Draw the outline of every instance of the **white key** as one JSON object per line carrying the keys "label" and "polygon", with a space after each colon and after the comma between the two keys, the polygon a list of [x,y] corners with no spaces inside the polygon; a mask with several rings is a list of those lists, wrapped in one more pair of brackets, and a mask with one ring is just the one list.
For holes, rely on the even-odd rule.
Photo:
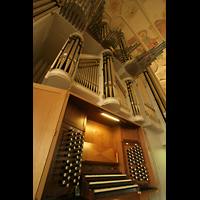
{"label": "white key", "polygon": [[132,185],[122,186],[109,188],[97,189],[94,190],[94,193],[104,192],[117,190],[124,189],[133,188],[139,186],[136,184],[134,185]]}
{"label": "white key", "polygon": [[106,181],[101,181],[89,182],[89,185],[104,184],[115,183],[119,183],[128,182],[132,181],[132,179],[126,179],[122,180],[118,180]]}
{"label": "white key", "polygon": [[103,175],[85,175],[85,178],[92,178],[95,177],[93,178],[104,177],[121,177],[125,176],[126,178],[126,174],[105,174]]}

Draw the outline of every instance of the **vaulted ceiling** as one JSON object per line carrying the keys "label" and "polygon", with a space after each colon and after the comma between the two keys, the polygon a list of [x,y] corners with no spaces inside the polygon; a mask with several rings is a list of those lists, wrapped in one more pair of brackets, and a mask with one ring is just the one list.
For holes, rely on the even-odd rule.
{"label": "vaulted ceiling", "polygon": [[[139,41],[142,45],[132,52],[135,54],[139,54],[143,51],[148,50],[152,47],[157,46],[161,41],[166,40],[166,0],[105,0],[106,4],[105,5],[105,10],[103,14],[103,18],[108,20],[110,29],[113,30],[121,29],[124,33],[127,44],[130,45],[135,43]],[[153,71],[154,71],[164,90],[166,93],[166,48],[162,54],[157,57],[157,60],[152,63],[151,67]]]}

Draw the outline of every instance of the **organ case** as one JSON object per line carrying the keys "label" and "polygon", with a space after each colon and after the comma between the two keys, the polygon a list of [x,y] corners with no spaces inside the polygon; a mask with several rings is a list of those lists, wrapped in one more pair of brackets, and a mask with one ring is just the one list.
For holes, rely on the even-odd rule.
{"label": "organ case", "polygon": [[[77,96],[71,92],[67,92],[58,121],[55,135],[50,146],[46,161],[40,181],[36,194],[33,198],[38,199],[67,199],[75,196],[75,189],[81,191],[76,195],[80,195],[86,199],[111,199],[117,195],[121,199],[131,197],[134,199],[140,199],[145,189],[151,189],[151,192],[158,192],[157,186],[149,158],[141,126],[90,102]],[[148,180],[137,180],[131,176],[127,154],[127,150],[136,144],[141,148],[143,153],[144,161],[148,177]],[[120,121],[114,121],[101,115],[102,111],[119,119]],[[93,181],[99,182],[96,186]],[[76,137],[84,136],[84,138],[78,138]],[[32,148],[36,148],[36,143]],[[49,86],[40,86],[49,88]]]}

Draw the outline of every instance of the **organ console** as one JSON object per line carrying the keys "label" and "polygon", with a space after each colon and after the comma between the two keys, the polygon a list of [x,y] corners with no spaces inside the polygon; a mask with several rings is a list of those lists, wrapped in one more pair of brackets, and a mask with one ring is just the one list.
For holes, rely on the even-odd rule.
{"label": "organ console", "polygon": [[[123,199],[134,198],[139,199],[143,191],[153,193],[157,192],[157,184],[153,172],[148,154],[147,148],[145,143],[144,134],[141,126],[90,102],[68,91],[62,107],[60,116],[58,120],[59,128],[49,145],[49,150],[47,153],[47,159],[42,173],[38,185],[32,185],[36,188],[33,198],[38,200],[57,199],[69,199],[76,196],[80,196],[84,199],[92,200],[97,199],[111,199],[116,198]],[[39,141],[44,142],[43,137],[43,132],[41,132],[34,141],[32,149],[36,150]],[[105,117],[99,112],[100,108],[105,112],[109,113],[119,119],[119,122]],[[41,150],[40,154],[34,154],[34,160],[43,153]],[[47,89],[52,88],[49,86],[40,86]],[[38,95],[36,103],[40,104],[39,97]],[[52,94],[57,90],[54,88]],[[33,126],[37,126],[36,121]],[[33,138],[37,137],[34,133]],[[114,157],[117,153],[118,158]],[[34,173],[33,176],[39,175]]]}

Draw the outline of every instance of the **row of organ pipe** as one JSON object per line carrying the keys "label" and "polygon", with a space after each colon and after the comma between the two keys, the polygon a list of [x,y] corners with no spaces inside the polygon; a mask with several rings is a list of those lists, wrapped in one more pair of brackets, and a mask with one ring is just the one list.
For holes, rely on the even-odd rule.
{"label": "row of organ pipe", "polygon": [[[42,84],[48,85],[65,89],[70,90],[72,81],[73,81],[83,86],[89,90],[97,94],[100,94],[99,88],[99,84],[103,84],[103,98],[107,99],[111,98],[118,99],[118,96],[116,86],[120,85],[121,90],[126,99],[126,92],[122,90],[121,85],[116,83],[117,79],[114,69],[113,57],[113,53],[108,49],[101,52],[99,56],[94,57],[93,55],[88,55],[84,58],[84,53],[79,59],[83,45],[84,40],[82,36],[78,33],[73,33],[67,40],[45,76]],[[140,106],[131,81],[127,79],[125,82],[127,86],[127,97],[129,97],[132,109],[133,115],[141,115]],[[101,83],[99,77],[101,74],[102,73],[103,78]],[[102,62],[99,61],[102,59]],[[62,81],[65,80],[65,82]]]}
{"label": "row of organ pipe", "polygon": [[34,22],[46,15],[53,12],[54,11],[59,8],[60,4],[60,3],[57,2],[59,1],[51,0],[33,0],[33,22]]}
{"label": "row of organ pipe", "polygon": [[127,80],[126,82],[128,93],[129,98],[131,105],[132,111],[134,116],[139,115],[141,115],[140,107],[139,102],[137,98],[137,96],[133,87],[132,82],[131,80]]}
{"label": "row of organ pipe", "polygon": [[76,82],[85,87],[96,93],[98,93],[99,89],[99,60],[101,59],[80,59],[79,63],[74,79]]}
{"label": "row of organ pipe", "polygon": [[75,71],[76,65],[77,61],[78,63],[78,58],[80,54],[82,46],[82,43],[81,38],[76,35],[72,35],[67,41],[67,42],[60,56],[56,61],[54,65],[53,64],[52,69],[58,69],[63,70],[68,73],[70,77],[72,77]]}
{"label": "row of organ pipe", "polygon": [[132,55],[130,54],[142,43],[136,43],[133,45],[128,46],[126,42],[124,37],[124,33],[120,30],[110,30],[109,27],[109,22],[106,20],[104,19],[100,21],[98,20],[93,22],[95,23],[91,24],[90,24],[86,30],[92,37],[96,40],[106,49],[110,49],[117,60],[118,59],[121,63],[125,63],[128,60],[132,59]]}
{"label": "row of organ pipe", "polygon": [[84,31],[92,20],[93,19],[98,15],[99,11],[105,3],[105,1],[101,0],[63,0],[62,3],[59,14],[63,17],[73,25],[81,32],[85,32]]}
{"label": "row of organ pipe", "polygon": [[56,87],[59,87],[63,89],[69,89],[70,87],[71,82],[74,77],[79,61],[79,57],[83,46],[83,36],[78,33],[74,33],[70,35],[70,36],[67,40],[56,58],[51,66],[51,67],[45,76],[43,83],[44,84]]}
{"label": "row of organ pipe", "polygon": [[63,0],[62,3],[59,14],[63,17],[76,28],[82,33],[85,31],[91,35],[98,42],[106,49],[110,49],[115,57],[122,63],[124,63],[128,60],[132,59],[131,52],[137,48],[141,43],[137,43],[128,47],[126,42],[124,38],[124,33],[120,30],[109,30],[109,23],[107,20],[103,19],[103,15],[105,2],[104,0]]}
{"label": "row of organ pipe", "polygon": [[113,53],[109,50],[104,53],[103,54],[103,69],[104,85],[104,94],[105,98],[110,97],[116,97],[115,79],[114,70],[112,54]]}
{"label": "row of organ pipe", "polygon": [[120,62],[123,64],[132,59],[132,63],[129,62],[125,69],[127,73],[136,78],[141,74],[143,70],[150,66],[151,62],[155,61],[156,57],[161,54],[166,45],[165,41],[161,42],[157,47],[153,48],[148,51],[143,53],[135,58],[132,53],[135,49],[141,45],[141,43],[136,43],[133,45],[128,46],[124,38],[124,34],[121,29],[117,30],[109,30],[109,22],[103,18],[103,14],[104,10],[105,0],[63,0],[61,5],[59,14],[63,17],[70,23],[74,26],[82,33],[86,31],[89,34],[98,42],[101,44],[104,49],[109,49],[113,52],[113,56]]}

